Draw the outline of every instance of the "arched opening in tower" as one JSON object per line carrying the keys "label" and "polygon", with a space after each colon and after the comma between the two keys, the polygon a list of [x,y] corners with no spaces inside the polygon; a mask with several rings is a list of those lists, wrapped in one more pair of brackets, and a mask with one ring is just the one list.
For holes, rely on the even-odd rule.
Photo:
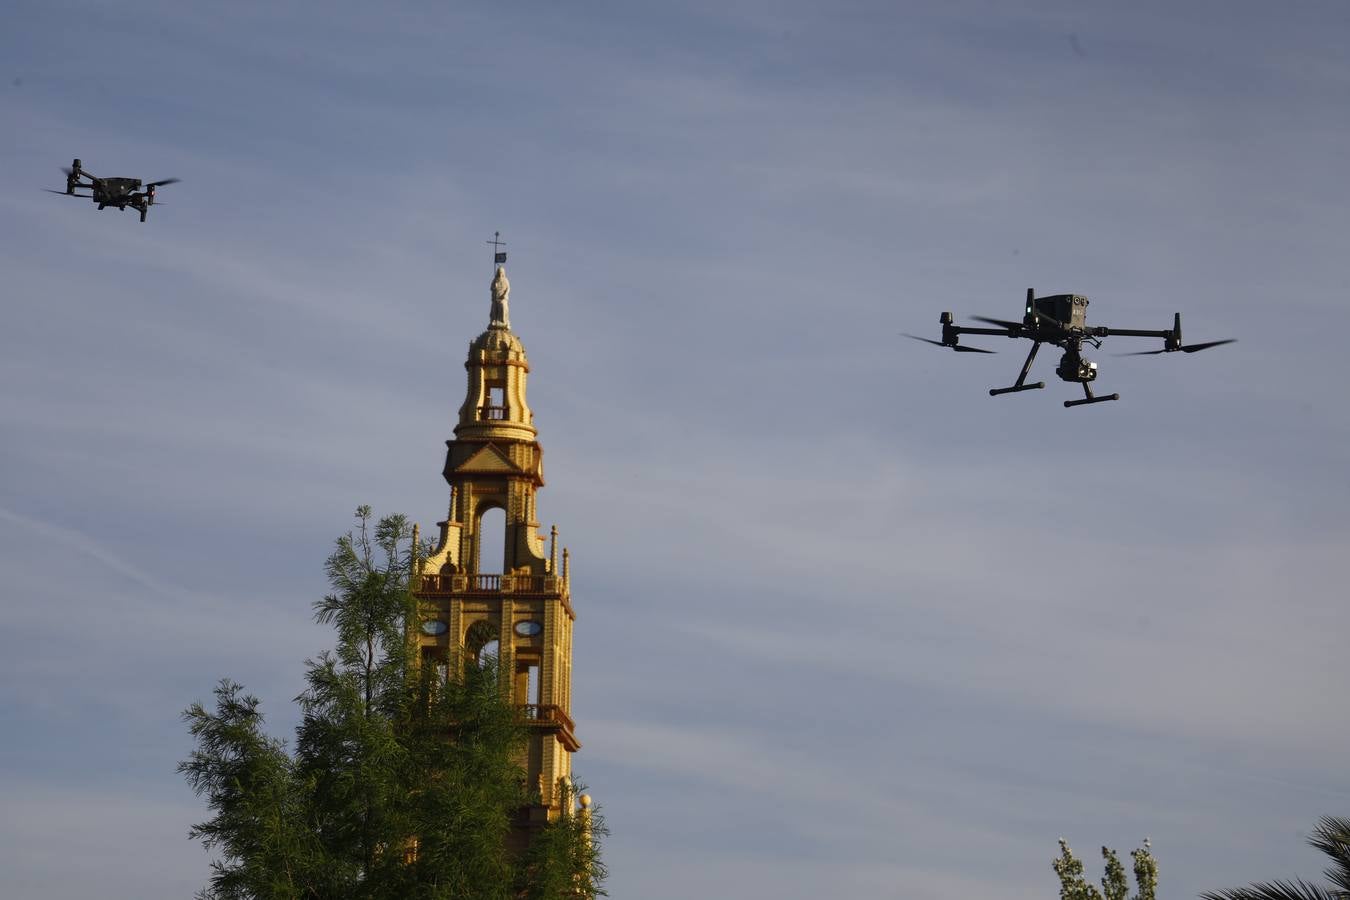
{"label": "arched opening in tower", "polygon": [[538,661],[527,661],[526,684],[524,696],[527,703],[538,705],[542,702],[541,693],[540,666]]}
{"label": "arched opening in tower", "polygon": [[540,660],[535,654],[517,651],[515,658],[515,679],[513,687],[514,702],[518,704],[529,704],[537,707],[541,703]]}
{"label": "arched opening in tower", "polygon": [[480,418],[486,421],[505,421],[508,417],[508,411],[506,407],[505,392],[505,382],[499,381],[488,381],[485,386],[485,404],[480,410]]}
{"label": "arched opening in tower", "polygon": [[464,644],[472,660],[480,667],[490,662],[495,664],[499,655],[500,647],[496,624],[487,620],[480,620],[472,624],[466,632]]}
{"label": "arched opening in tower", "polygon": [[504,573],[506,524],[504,511],[500,508],[488,509],[480,515],[478,529],[478,548],[477,571],[480,574]]}
{"label": "arched opening in tower", "polygon": [[477,662],[480,667],[497,664],[500,650],[500,645],[498,640],[495,638],[486,642],[479,650],[477,654]]}

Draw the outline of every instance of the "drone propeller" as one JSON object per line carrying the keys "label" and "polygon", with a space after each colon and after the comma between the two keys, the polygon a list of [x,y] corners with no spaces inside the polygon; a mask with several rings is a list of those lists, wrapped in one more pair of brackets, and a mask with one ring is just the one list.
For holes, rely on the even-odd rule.
{"label": "drone propeller", "polygon": [[170,184],[180,181],[178,178],[172,178],[154,182],[152,182],[146,185],[146,198],[149,205],[162,205],[156,199],[156,189],[158,186]]}
{"label": "drone propeller", "polygon": [[932,344],[936,346],[950,348],[957,352],[967,352],[992,354],[997,352],[995,351],[959,345],[945,344],[938,341],[905,333],[901,335],[917,340]]}
{"label": "drone propeller", "polygon": [[977,321],[995,325],[1006,328],[1013,329],[1019,329],[1023,328],[1023,323],[991,318],[980,316],[971,316],[971,318]]}
{"label": "drone propeller", "polygon": [[1169,347],[1160,350],[1144,351],[1115,355],[1119,356],[1148,355],[1155,355],[1179,351],[1188,353],[1192,353],[1222,345],[1236,342],[1236,339],[1225,339],[1221,340],[1183,346]]}
{"label": "drone propeller", "polygon": [[92,198],[92,194],[88,195],[80,194],[68,194],[64,191],[59,191],[48,189],[43,189],[44,191],[64,196],[70,196],[86,198]]}
{"label": "drone propeller", "polygon": [[1236,342],[1236,339],[1224,339],[1220,340],[1185,346],[1179,348],[1182,352],[1191,353],[1217,346]]}

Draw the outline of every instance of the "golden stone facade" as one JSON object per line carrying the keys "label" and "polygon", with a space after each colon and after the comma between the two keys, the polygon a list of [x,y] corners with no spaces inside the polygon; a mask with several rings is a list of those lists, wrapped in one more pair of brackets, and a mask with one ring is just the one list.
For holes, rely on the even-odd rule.
{"label": "golden stone facade", "polygon": [[[571,754],[580,748],[570,714],[573,614],[570,599],[568,551],[564,548],[560,565],[556,526],[545,540],[537,520],[536,496],[543,483],[543,456],[525,394],[529,367],[522,341],[510,330],[508,307],[510,285],[501,266],[492,283],[492,307],[489,327],[470,344],[467,361],[467,391],[448,450],[443,474],[452,489],[447,519],[439,524],[439,544],[427,558],[419,561],[416,576],[423,626],[417,638],[422,664],[457,667],[475,661],[496,642],[500,669],[512,676],[504,686],[530,732],[523,762],[531,784],[537,786],[543,803],[522,812],[521,826],[539,825],[564,812],[561,785],[570,782]],[[483,515],[496,508],[504,511],[504,559],[483,559]]]}

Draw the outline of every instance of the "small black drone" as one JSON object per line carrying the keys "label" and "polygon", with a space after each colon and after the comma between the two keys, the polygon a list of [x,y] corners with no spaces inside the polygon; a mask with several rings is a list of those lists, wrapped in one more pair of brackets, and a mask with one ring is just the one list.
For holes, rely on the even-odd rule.
{"label": "small black drone", "polygon": [[1085,341],[1100,349],[1101,339],[1109,336],[1160,337],[1165,341],[1162,349],[1124,355],[1153,355],[1178,351],[1191,353],[1234,342],[1230,339],[1187,345],[1182,344],[1180,313],[1175,314],[1173,328],[1169,330],[1120,329],[1086,325],[1086,310],[1089,300],[1084,296],[1065,294],[1036,298],[1032,289],[1027,290],[1024,320],[1018,322],[974,316],[975,320],[997,326],[992,328],[953,325],[953,313],[943,312],[940,317],[943,338],[939,341],[912,335],[905,336],[960,352],[991,353],[995,351],[959,345],[960,334],[978,334],[1030,339],[1033,343],[1015,384],[1011,387],[990,389],[991,396],[1045,388],[1045,382],[1025,383],[1041,343],[1062,347],[1064,352],[1055,371],[1061,381],[1081,383],[1085,395],[1084,399],[1064,401],[1066,407],[1118,400],[1119,394],[1094,396],[1089,383],[1097,378],[1097,364],[1084,358],[1081,352]]}
{"label": "small black drone", "polygon": [[[149,208],[156,203],[156,188],[178,182],[177,177],[143,184],[140,179],[126,178],[97,178],[83,169],[81,159],[75,158],[71,167],[63,169],[66,175],[65,191],[48,191],[53,193],[93,199],[100,210],[112,206],[124,211],[129,207],[139,212],[141,222],[145,222]],[[90,194],[76,194],[76,188],[92,190]],[[89,178],[89,184],[82,183],[81,178]]]}

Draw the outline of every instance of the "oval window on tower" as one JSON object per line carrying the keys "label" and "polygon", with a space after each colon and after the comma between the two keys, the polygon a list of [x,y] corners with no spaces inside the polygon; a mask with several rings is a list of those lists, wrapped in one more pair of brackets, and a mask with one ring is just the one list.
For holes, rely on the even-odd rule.
{"label": "oval window on tower", "polygon": [[539,635],[543,632],[543,625],[536,621],[521,621],[516,624],[514,628],[516,634],[523,637],[531,637]]}
{"label": "oval window on tower", "polygon": [[448,631],[448,624],[440,620],[430,620],[422,623],[421,630],[428,635],[435,636],[443,634]]}

